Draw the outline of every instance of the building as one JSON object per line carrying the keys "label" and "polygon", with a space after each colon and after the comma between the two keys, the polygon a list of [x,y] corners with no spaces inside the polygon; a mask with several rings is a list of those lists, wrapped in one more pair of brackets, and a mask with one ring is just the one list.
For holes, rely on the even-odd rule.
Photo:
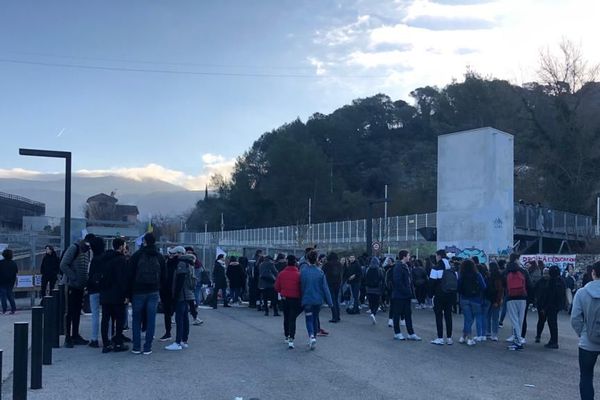
{"label": "building", "polygon": [[6,231],[22,229],[23,217],[28,216],[41,216],[45,214],[46,207],[44,203],[39,202],[23,197],[6,193],[0,192],[0,230]]}
{"label": "building", "polygon": [[86,215],[84,216],[90,221],[115,221],[126,222],[134,224],[138,222],[139,209],[134,205],[126,205],[118,204],[118,199],[114,197],[114,193],[108,195],[101,193],[87,199]]}

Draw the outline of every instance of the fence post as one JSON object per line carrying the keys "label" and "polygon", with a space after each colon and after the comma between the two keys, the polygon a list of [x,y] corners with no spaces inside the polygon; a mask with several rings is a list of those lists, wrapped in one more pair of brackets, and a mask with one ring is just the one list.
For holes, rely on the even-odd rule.
{"label": "fence post", "polygon": [[60,296],[60,292],[56,289],[52,289],[52,296],[51,309],[55,317],[51,328],[52,328],[51,332],[52,336],[52,344],[54,348],[60,348],[60,336],[58,327],[60,318],[61,316],[59,308]]}
{"label": "fence post", "polygon": [[52,331],[51,327],[55,321],[55,313],[53,312],[52,297],[50,296],[45,296],[43,303],[44,312],[43,347],[43,365],[52,365],[52,344],[53,340],[52,335]]}
{"label": "fence post", "polygon": [[28,333],[29,324],[26,322],[14,322],[14,347],[13,370],[13,400],[27,400],[28,356]]}
{"label": "fence post", "polygon": [[42,367],[43,337],[44,333],[43,324],[43,307],[32,307],[32,320],[31,324],[32,328],[31,339],[31,389],[42,389]]}

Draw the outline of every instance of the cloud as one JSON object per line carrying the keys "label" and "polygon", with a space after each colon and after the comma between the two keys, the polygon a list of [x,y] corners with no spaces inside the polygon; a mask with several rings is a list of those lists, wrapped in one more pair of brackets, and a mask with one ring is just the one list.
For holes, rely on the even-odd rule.
{"label": "cloud", "polygon": [[494,27],[495,23],[489,20],[473,18],[451,18],[443,16],[436,16],[422,15],[412,19],[407,23],[411,26],[434,30],[444,31],[447,30],[473,30],[490,29]]}
{"label": "cloud", "polygon": [[225,159],[222,155],[216,155],[211,153],[207,153],[202,155],[202,160],[204,164],[211,164],[220,163],[226,160]]}
{"label": "cloud", "polygon": [[395,50],[393,51],[365,52],[361,51],[355,51],[348,56],[347,63],[350,65],[359,65],[367,68],[371,68],[383,66],[401,66],[403,70],[409,69],[408,64],[407,52]]}
{"label": "cloud", "polygon": [[346,25],[323,31],[317,31],[314,41],[318,44],[324,44],[328,46],[337,46],[351,43],[356,40],[356,38],[360,36],[364,29],[369,26],[371,19],[370,15],[361,15],[357,17],[356,21]]}
{"label": "cloud", "polygon": [[326,68],[325,67],[325,62],[313,57],[308,57],[308,62],[309,60],[310,64],[316,67],[316,75],[317,75],[321,76],[326,74],[327,72]]}
{"label": "cloud", "polygon": [[47,174],[39,171],[28,170],[20,168],[13,168],[11,169],[0,169],[0,178],[26,179],[35,180],[38,176]]}

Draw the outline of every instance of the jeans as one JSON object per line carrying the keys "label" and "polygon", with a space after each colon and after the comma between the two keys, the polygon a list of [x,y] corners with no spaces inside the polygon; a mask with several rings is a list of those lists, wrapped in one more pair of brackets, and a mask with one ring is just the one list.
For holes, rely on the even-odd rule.
{"label": "jeans", "polygon": [[189,306],[188,301],[182,300],[184,301],[178,301],[175,308],[176,322],[176,343],[181,344],[182,342],[187,343],[189,335],[189,317],[188,319]]}
{"label": "jeans", "polygon": [[11,308],[11,312],[15,313],[16,309],[16,306],[14,296],[13,287],[11,286],[1,286],[0,289],[0,298],[2,306],[2,312],[6,314],[7,308],[7,299],[10,304]]}
{"label": "jeans", "polygon": [[230,288],[231,301],[233,302],[237,302],[239,301],[241,296],[242,288]]}
{"label": "jeans", "polygon": [[332,311],[332,320],[337,321],[341,320],[340,319],[340,308],[339,301],[340,285],[338,284],[328,284],[331,295],[333,304],[331,311]]}
{"label": "jeans", "polygon": [[487,320],[486,327],[490,328],[486,332],[486,336],[498,337],[499,323],[500,307],[495,307],[491,305],[488,312],[487,316]]}
{"label": "jeans", "polygon": [[202,284],[198,283],[197,283],[194,289],[194,293],[195,301],[197,305],[201,304],[203,299],[202,292]]}
{"label": "jeans", "polygon": [[393,319],[394,333],[397,334],[401,333],[400,324],[401,315],[404,317],[408,334],[410,335],[414,334],[412,323],[412,318],[411,299],[391,299],[393,311]]}
{"label": "jeans", "polygon": [[134,294],[132,299],[133,317],[132,323],[133,339],[133,350],[141,350],[141,335],[142,315],[145,314],[146,320],[146,324],[145,341],[143,351],[148,352],[152,350],[152,344],[155,331],[155,325],[157,306],[159,298],[158,292],[151,292],[153,293]]}
{"label": "jeans", "polygon": [[359,311],[360,301],[359,297],[360,291],[360,283],[358,279],[354,279],[356,280],[350,283],[353,302],[353,311],[357,312]]}
{"label": "jeans", "polygon": [[305,305],[304,307],[306,326],[309,337],[315,337],[317,332],[317,321],[319,317],[319,313],[322,305]]}
{"label": "jeans", "polygon": [[110,319],[115,322],[116,328],[113,334],[112,343],[115,345],[123,345],[123,315],[124,317],[123,309],[125,308],[124,304],[103,304],[102,307],[101,332],[103,346],[106,347],[111,343],[108,336],[109,326]]}
{"label": "jeans", "polygon": [[367,297],[370,309],[372,315],[376,315],[379,307],[380,299],[380,295],[376,294],[367,294]]}
{"label": "jeans", "polygon": [[482,312],[482,304],[478,302],[471,299],[465,298],[461,298],[460,303],[464,318],[463,333],[463,337],[472,337],[472,326],[474,321],[476,321],[477,332],[479,332],[480,328]]}
{"label": "jeans", "polygon": [[511,322],[513,328],[513,334],[515,339],[515,343],[519,343],[522,342],[523,337],[521,336],[521,332],[523,324],[523,320],[525,315],[526,305],[526,300],[511,300],[507,302],[507,314]]}
{"label": "jeans", "polygon": [[283,300],[284,331],[285,337],[289,338],[293,341],[295,337],[296,329],[296,321],[301,309],[300,298],[287,298]]}
{"label": "jeans", "polygon": [[488,317],[491,306],[491,302],[487,299],[483,299],[481,312],[480,317],[480,321],[477,325],[478,328],[477,335],[481,337],[485,337],[490,330],[490,321]]}
{"label": "jeans", "polygon": [[579,356],[580,378],[580,395],[582,400],[594,400],[594,392],[593,381],[594,369],[597,359],[600,354],[600,352],[589,351],[579,348]]}
{"label": "jeans", "polygon": [[75,338],[79,336],[79,330],[81,313],[83,305],[83,301],[84,293],[83,289],[77,289],[69,286],[67,294],[67,312],[66,319],[65,334],[66,338]]}
{"label": "jeans", "polygon": [[100,297],[99,293],[94,293],[89,295],[90,299],[90,306],[92,314],[92,331],[91,340],[98,341],[99,336],[100,320]]}
{"label": "jeans", "polygon": [[454,302],[455,295],[453,294],[446,295],[434,296],[433,300],[434,306],[434,311],[436,319],[436,326],[438,338],[443,338],[443,325],[444,319],[446,324],[446,332],[447,338],[451,338],[453,325],[452,324],[452,307],[455,301]]}

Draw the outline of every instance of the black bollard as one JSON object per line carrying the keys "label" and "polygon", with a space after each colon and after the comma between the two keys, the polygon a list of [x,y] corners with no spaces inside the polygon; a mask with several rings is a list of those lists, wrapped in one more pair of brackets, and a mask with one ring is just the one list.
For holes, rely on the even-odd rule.
{"label": "black bollard", "polygon": [[43,365],[52,365],[52,344],[53,340],[52,335],[52,330],[51,328],[55,320],[55,316],[53,308],[52,300],[52,296],[44,296],[44,324],[43,335],[44,333],[43,342]]}
{"label": "black bollard", "polygon": [[58,331],[59,335],[65,335],[65,317],[66,319],[65,310],[66,299],[65,284],[58,284],[59,291],[58,302]]}
{"label": "black bollard", "polygon": [[28,356],[28,332],[29,324],[26,322],[16,322],[14,325],[14,348],[13,371],[13,400],[27,400]]}
{"label": "black bollard", "polygon": [[32,325],[31,340],[31,389],[42,389],[42,375],[43,337],[44,333],[43,324],[43,307],[32,307],[32,320],[31,327]]}
{"label": "black bollard", "polygon": [[2,382],[3,364],[3,351],[4,350],[0,349],[0,400],[2,399]]}
{"label": "black bollard", "polygon": [[52,324],[50,328],[51,329],[52,347],[55,348],[60,348],[60,338],[58,326],[60,317],[59,312],[59,299],[60,293],[59,295],[58,291],[53,290],[52,293],[53,293],[51,303],[53,319]]}

